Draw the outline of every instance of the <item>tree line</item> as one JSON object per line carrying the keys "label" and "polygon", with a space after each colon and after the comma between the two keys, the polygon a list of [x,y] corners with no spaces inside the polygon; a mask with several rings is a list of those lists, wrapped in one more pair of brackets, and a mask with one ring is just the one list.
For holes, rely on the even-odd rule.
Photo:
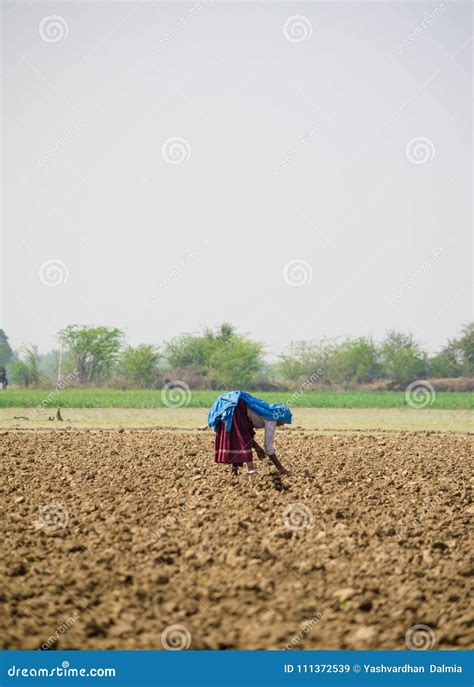
{"label": "tree line", "polygon": [[389,331],[379,343],[368,337],[347,338],[342,340],[327,339],[295,342],[272,364],[266,359],[264,344],[238,332],[233,325],[224,322],[219,328],[205,328],[201,333],[180,335],[158,346],[152,344],[126,345],[124,331],[112,327],[71,324],[58,332],[59,349],[42,356],[35,345],[28,344],[13,352],[5,332],[0,329],[0,373],[11,383],[24,387],[52,386],[67,377],[77,386],[108,386],[120,388],[159,388],[170,380],[184,381],[192,388],[222,389],[229,388],[268,389],[294,389],[303,383],[314,388],[352,388],[397,389],[419,379],[459,380],[452,388],[473,388],[474,364],[474,323],[466,324],[457,338],[451,339],[437,354],[429,355],[411,334]]}

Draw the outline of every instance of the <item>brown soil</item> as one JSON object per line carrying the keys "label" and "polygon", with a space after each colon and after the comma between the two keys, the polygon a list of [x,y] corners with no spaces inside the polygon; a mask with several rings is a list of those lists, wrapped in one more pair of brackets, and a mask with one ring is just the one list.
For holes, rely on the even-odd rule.
{"label": "brown soil", "polygon": [[472,648],[474,641],[467,596],[473,568],[469,565],[469,530],[472,436],[410,433],[324,436],[302,431],[282,431],[278,437],[279,456],[294,474],[281,480],[267,462],[257,461],[258,474],[232,479],[226,467],[213,464],[211,432],[177,433],[152,430],[68,430],[64,431],[9,431],[0,436],[0,454],[3,468],[0,508],[3,549],[0,586],[1,648],[14,649],[162,649],[162,631],[177,623],[189,631],[191,649],[280,649],[290,645],[296,649],[405,649],[405,633],[416,623],[433,628],[436,649]]}

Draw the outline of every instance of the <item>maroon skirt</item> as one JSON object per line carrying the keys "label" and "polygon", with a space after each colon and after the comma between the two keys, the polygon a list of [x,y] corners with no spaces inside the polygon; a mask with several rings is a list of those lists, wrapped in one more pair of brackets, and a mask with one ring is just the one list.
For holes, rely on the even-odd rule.
{"label": "maroon skirt", "polygon": [[220,422],[217,428],[215,440],[215,462],[228,464],[241,465],[245,462],[251,462],[253,459],[252,448],[251,444],[255,434],[253,426],[248,416],[246,403],[242,400],[239,400],[234,412],[233,421],[230,432],[227,432],[224,423]]}

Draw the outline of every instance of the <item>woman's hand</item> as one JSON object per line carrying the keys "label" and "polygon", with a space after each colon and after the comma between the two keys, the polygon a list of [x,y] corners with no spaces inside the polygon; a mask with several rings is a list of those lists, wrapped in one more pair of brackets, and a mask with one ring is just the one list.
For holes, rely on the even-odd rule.
{"label": "woman's hand", "polygon": [[262,460],[265,459],[266,455],[265,450],[254,440],[252,445],[254,449],[256,452],[258,458]]}
{"label": "woman's hand", "polygon": [[289,471],[285,468],[284,467],[278,459],[276,455],[276,453],[273,453],[275,454],[269,456],[269,459],[278,470],[281,475],[291,475],[290,471]]}

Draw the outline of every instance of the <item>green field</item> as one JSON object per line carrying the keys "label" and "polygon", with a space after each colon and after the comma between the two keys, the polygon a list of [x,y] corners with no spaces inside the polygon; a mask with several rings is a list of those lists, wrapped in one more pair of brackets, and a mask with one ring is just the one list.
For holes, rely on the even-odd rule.
{"label": "green field", "polygon": [[[32,408],[42,404],[46,407],[83,408],[154,408],[183,405],[192,408],[209,408],[221,391],[196,390],[187,395],[176,392],[176,396],[169,395],[169,404],[165,403],[160,390],[121,390],[98,388],[79,389],[75,388],[57,391],[53,389],[10,389],[0,392],[0,408]],[[288,392],[255,392],[269,402],[279,402],[288,403],[291,407],[322,408],[410,408],[404,392],[366,392],[348,391],[344,392],[306,391],[302,393]],[[467,392],[437,392],[425,409],[437,409],[460,410],[474,408],[474,394]]]}
{"label": "green field", "polygon": [[[51,411],[45,410],[38,413],[33,408],[0,408],[0,430],[17,429],[44,429],[61,431],[68,428],[81,429],[119,428],[177,430],[201,430],[207,427],[207,408],[184,408],[172,409],[162,408],[71,408],[62,410],[63,422],[50,421]],[[293,408],[293,425],[284,430],[297,432],[302,429],[321,432],[414,431],[458,432],[464,433],[473,429],[473,410],[453,410],[398,408],[385,409],[375,408]]]}

